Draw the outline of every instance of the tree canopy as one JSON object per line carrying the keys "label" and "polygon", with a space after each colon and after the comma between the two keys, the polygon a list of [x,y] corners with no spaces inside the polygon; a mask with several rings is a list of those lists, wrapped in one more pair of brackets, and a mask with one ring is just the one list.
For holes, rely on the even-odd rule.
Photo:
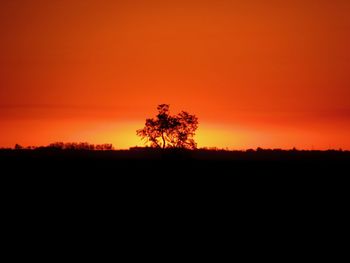
{"label": "tree canopy", "polygon": [[158,113],[155,118],[150,118],[146,119],[145,125],[143,129],[137,130],[137,135],[146,141],[146,143],[150,143],[151,147],[162,148],[176,148],[195,149],[197,145],[194,139],[195,133],[198,127],[198,118],[194,115],[192,115],[185,111],[183,111],[176,115],[170,115],[169,106],[168,104],[161,104],[157,107]]}

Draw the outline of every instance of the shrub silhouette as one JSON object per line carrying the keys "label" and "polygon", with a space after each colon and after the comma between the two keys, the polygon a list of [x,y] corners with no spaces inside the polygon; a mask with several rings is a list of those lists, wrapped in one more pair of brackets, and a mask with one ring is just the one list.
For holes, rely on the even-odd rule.
{"label": "shrub silhouette", "polygon": [[20,144],[15,144],[15,147],[13,147],[17,150],[19,150],[23,149],[23,145],[22,147]]}
{"label": "shrub silhouette", "polygon": [[136,131],[137,135],[139,136],[153,147],[160,148],[175,148],[196,149],[197,145],[194,139],[195,132],[198,127],[198,118],[194,115],[189,114],[188,112],[184,111],[174,116],[170,115],[169,106],[168,104],[161,104],[157,107],[158,113],[155,118],[148,118],[145,123],[145,127]]}

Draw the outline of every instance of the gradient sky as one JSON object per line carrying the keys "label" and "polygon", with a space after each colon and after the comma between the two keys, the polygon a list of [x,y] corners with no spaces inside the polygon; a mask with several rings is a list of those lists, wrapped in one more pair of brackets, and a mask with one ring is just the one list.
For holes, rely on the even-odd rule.
{"label": "gradient sky", "polygon": [[267,148],[350,149],[350,0],[285,0],[281,1],[259,0],[232,1],[218,0],[135,1],[91,0],[0,0],[0,147],[13,147],[15,143],[26,145],[44,145],[56,141],[87,141],[91,143],[113,143],[116,148],[142,145],[134,130],[143,127],[145,119],[156,114],[156,105],[163,103],[169,103],[174,114],[183,109],[197,115],[200,121],[197,139],[200,147],[213,146],[240,149],[262,147]]}

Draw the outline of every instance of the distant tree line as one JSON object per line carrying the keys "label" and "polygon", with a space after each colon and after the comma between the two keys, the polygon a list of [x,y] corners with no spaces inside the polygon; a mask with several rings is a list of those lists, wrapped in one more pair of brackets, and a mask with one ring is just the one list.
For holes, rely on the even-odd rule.
{"label": "distant tree line", "polygon": [[17,150],[26,149],[30,150],[41,149],[45,149],[66,150],[113,150],[113,145],[111,144],[92,144],[85,142],[79,142],[81,143],[73,142],[66,142],[68,143],[60,142],[55,142],[53,143],[52,143],[47,146],[37,146],[39,147],[34,146],[30,146],[26,147],[26,148],[18,144],[16,144],[14,148]]}
{"label": "distant tree line", "polygon": [[76,143],[72,143],[54,142],[56,143],[52,143],[47,147],[51,148],[69,150],[112,150],[113,148],[112,144],[90,144],[86,142]]}
{"label": "distant tree line", "polygon": [[[85,142],[79,142],[81,143],[74,142],[70,142],[66,143],[62,142],[56,142],[50,144],[46,146],[27,146],[25,147],[19,144],[15,144],[14,149],[17,150],[38,150],[42,149],[65,150],[114,150],[113,144],[92,144]],[[296,152],[350,152],[341,148],[337,149],[319,150],[296,149],[295,147],[291,149],[269,148],[265,148],[257,147],[256,149],[234,150],[228,148],[210,147],[202,147],[195,150],[199,151],[212,152],[218,152],[245,153],[269,153],[273,152],[277,153]],[[135,146],[128,149],[131,151],[150,151],[155,150],[160,147],[153,148],[148,146],[144,147]],[[0,147],[0,150],[11,150],[11,148],[4,148]]]}

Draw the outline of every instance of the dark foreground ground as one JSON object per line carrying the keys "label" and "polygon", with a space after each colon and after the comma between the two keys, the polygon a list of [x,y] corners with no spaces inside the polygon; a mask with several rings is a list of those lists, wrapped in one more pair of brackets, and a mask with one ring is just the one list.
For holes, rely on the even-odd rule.
{"label": "dark foreground ground", "polygon": [[42,175],[51,176],[56,175],[77,177],[82,176],[96,176],[114,178],[121,178],[129,175],[150,178],[156,176],[185,178],[212,176],[220,177],[237,178],[248,176],[276,176],[282,178],[292,175],[296,177],[303,175],[311,177],[324,175],[329,176],[348,176],[350,161],[350,151],[300,151],[294,150],[286,151],[280,150],[236,151],[214,151],[207,150],[185,151],[177,151],[171,150],[165,151],[142,148],[141,149],[112,151],[66,150],[48,149],[26,150],[0,150],[0,163],[3,176],[15,174],[24,175]]}
{"label": "dark foreground ground", "polygon": [[[340,204],[342,200],[348,200],[350,184],[347,182],[350,175],[350,151],[294,151],[264,150],[244,152],[236,151],[210,151],[206,150],[186,151],[160,151],[152,149],[137,149],[126,151],[98,151],[39,149],[37,150],[0,150],[0,178],[3,191],[8,191],[12,194],[6,196],[10,199],[21,196],[21,201],[36,194],[40,200],[44,200],[49,196],[60,199],[69,199],[95,202],[100,199],[99,205],[112,202],[124,203],[134,199],[139,203],[152,197],[155,202],[170,200],[195,200],[209,204],[216,200],[215,205],[227,200],[243,203],[251,199],[253,203],[260,202],[268,203],[266,196],[270,201],[277,202],[285,198],[292,200],[304,200],[331,205]],[[310,203],[310,207],[316,205]]]}
{"label": "dark foreground ground", "polygon": [[[309,249],[309,242],[301,237],[308,233],[320,241],[328,233],[327,226],[332,226],[333,232],[343,232],[341,222],[346,218],[349,196],[349,175],[350,153],[338,151],[270,151],[266,150],[245,152],[211,151],[159,151],[147,149],[139,149],[128,151],[79,151],[40,149],[42,150],[0,150],[0,183],[2,198],[2,211],[7,221],[6,225],[25,233],[30,229],[28,237],[37,236],[37,229],[56,229],[55,236],[67,236],[77,231],[84,238],[94,233],[90,230],[97,227],[104,233],[109,233],[116,228],[117,232],[113,237],[118,236],[122,230],[127,232],[127,237],[133,239],[129,231],[135,231],[146,237],[142,244],[149,243],[148,237],[154,236],[155,229],[164,234],[157,239],[172,238],[178,236],[182,242],[189,242],[185,237],[190,233],[203,241],[211,233],[229,233],[228,237],[236,237],[240,231],[239,240],[251,239],[251,234],[256,234],[262,238],[258,243],[263,245],[266,237],[270,237],[272,232],[278,234],[274,237],[277,241],[284,237],[295,237],[299,242],[306,242],[305,247]],[[214,238],[215,242],[222,238]],[[211,232],[207,229],[217,229]]]}

